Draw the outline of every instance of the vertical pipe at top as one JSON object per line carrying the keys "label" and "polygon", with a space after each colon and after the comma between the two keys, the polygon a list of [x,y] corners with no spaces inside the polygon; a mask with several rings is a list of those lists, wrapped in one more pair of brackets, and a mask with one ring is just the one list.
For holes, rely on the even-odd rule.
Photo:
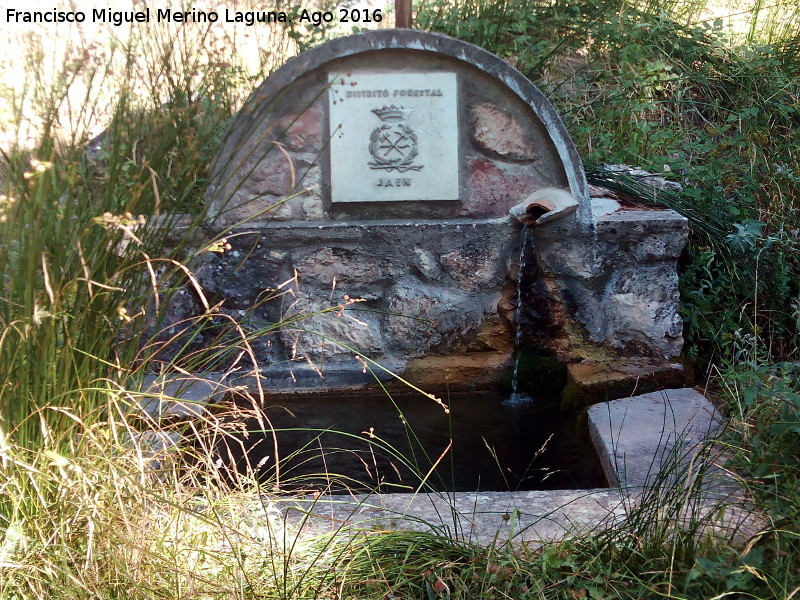
{"label": "vertical pipe at top", "polygon": [[412,5],[411,0],[395,0],[395,13],[396,19],[395,26],[398,28],[412,28]]}

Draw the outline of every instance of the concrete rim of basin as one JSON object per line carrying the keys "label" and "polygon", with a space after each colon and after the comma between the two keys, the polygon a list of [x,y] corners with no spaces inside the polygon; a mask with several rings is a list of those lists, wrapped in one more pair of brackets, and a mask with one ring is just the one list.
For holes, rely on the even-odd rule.
{"label": "concrete rim of basin", "polygon": [[[247,508],[256,520],[268,518],[270,539],[306,540],[333,533],[351,536],[378,530],[404,529],[439,532],[463,541],[485,545],[510,542],[539,545],[589,531],[610,527],[625,519],[641,499],[652,493],[652,487],[689,489],[700,472],[705,473],[698,498],[687,517],[709,520],[706,534],[725,538],[736,546],[743,546],[766,526],[765,520],[754,510],[732,473],[710,462],[718,458],[708,445],[723,428],[722,417],[706,397],[690,387],[655,392],[592,405],[588,412],[591,436],[612,487],[603,489],[491,492],[463,492],[318,495],[303,497],[265,497],[248,502]],[[677,459],[682,479],[669,481],[660,480],[660,467]],[[726,508],[719,518],[720,507]]]}

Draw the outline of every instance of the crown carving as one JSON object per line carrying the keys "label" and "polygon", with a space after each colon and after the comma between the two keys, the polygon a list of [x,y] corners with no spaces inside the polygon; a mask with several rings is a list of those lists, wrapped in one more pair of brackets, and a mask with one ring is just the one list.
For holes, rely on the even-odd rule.
{"label": "crown carving", "polygon": [[401,106],[392,105],[372,110],[372,112],[378,116],[382,121],[389,122],[395,122],[403,120],[407,118],[411,111]]}

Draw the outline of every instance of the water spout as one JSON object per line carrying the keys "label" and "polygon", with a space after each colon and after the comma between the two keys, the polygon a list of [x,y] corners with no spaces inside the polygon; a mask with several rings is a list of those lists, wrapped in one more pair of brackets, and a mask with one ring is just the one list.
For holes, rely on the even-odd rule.
{"label": "water spout", "polygon": [[545,188],[532,193],[524,200],[509,210],[509,214],[525,225],[540,225],[566,216],[577,210],[578,202],[568,191],[556,188]]}

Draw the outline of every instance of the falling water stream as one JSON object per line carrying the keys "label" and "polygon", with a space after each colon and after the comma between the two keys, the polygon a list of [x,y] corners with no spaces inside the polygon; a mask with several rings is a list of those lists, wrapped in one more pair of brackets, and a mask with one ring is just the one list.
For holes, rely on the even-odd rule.
{"label": "falling water stream", "polygon": [[506,404],[513,405],[530,401],[530,396],[518,392],[518,380],[520,361],[520,346],[522,334],[522,304],[523,276],[525,265],[525,254],[527,246],[529,230],[528,224],[523,224],[522,237],[518,262],[516,311],[515,315],[516,329],[514,348],[516,355],[513,373],[511,395]]}

